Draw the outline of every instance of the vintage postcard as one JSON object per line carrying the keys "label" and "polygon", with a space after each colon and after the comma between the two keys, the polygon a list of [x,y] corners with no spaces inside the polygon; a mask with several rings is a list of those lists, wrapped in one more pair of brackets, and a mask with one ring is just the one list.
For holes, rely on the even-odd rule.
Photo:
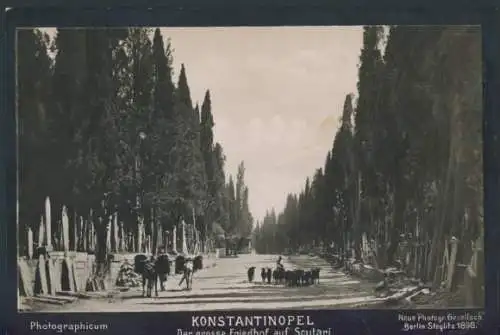
{"label": "vintage postcard", "polygon": [[[399,26],[223,27],[19,28],[16,32],[17,125],[18,137],[18,310],[24,312],[168,312],[331,309],[442,309],[484,307],[482,99],[483,95],[481,27],[477,26]],[[422,324],[429,329],[451,329],[435,316],[401,315],[397,317],[409,328]],[[217,326],[220,317],[202,316],[193,327]],[[269,316],[268,324],[280,323],[279,317]]]}

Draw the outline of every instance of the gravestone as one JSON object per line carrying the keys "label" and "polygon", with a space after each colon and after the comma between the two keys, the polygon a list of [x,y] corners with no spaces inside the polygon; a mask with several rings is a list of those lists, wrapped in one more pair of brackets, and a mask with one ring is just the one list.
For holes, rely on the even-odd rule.
{"label": "gravestone", "polygon": [[46,292],[50,295],[55,295],[56,293],[56,287],[61,285],[60,284],[60,276],[57,276],[57,259],[53,258],[50,258],[46,260],[46,261],[48,273],[47,272],[48,292]]}
{"label": "gravestone", "polygon": [[48,294],[48,286],[46,268],[46,263],[45,256],[40,254],[39,259],[37,265],[37,269],[39,274],[41,293],[44,294]]}
{"label": "gravestone", "polygon": [[41,247],[43,246],[45,237],[45,229],[43,216],[41,216],[39,227],[38,236],[38,246]]}
{"label": "gravestone", "polygon": [[140,253],[144,252],[143,251],[143,245],[142,247],[143,240],[142,231],[143,233],[142,227],[142,223],[139,223],[138,236],[138,240],[137,245],[138,243],[138,248],[137,252]]}
{"label": "gravestone", "polygon": [[63,241],[63,248],[64,252],[68,252],[69,250],[69,218],[68,218],[66,206],[63,206],[62,213],[62,221]]}
{"label": "gravestone", "polygon": [[51,206],[49,197],[46,197],[45,204],[45,226],[46,230],[47,246],[47,251],[52,251],[53,248],[52,243],[51,219]]}
{"label": "gravestone", "polygon": [[115,253],[118,252],[119,248],[119,238],[118,234],[119,230],[118,221],[118,217],[117,213],[114,213],[113,218],[113,237],[114,241],[113,246],[114,249],[113,250]]}
{"label": "gravestone", "polygon": [[31,228],[28,228],[28,259],[32,259],[33,255],[33,232]]}
{"label": "gravestone", "polygon": [[177,252],[178,251],[177,248],[177,230],[176,226],[174,226],[172,234],[172,247],[173,251]]}
{"label": "gravestone", "polygon": [[22,283],[24,290],[24,294],[29,297],[33,296],[34,294],[33,290],[34,284],[34,279],[32,271],[29,267],[28,261],[21,259],[18,262],[18,266],[19,278],[22,282]]}

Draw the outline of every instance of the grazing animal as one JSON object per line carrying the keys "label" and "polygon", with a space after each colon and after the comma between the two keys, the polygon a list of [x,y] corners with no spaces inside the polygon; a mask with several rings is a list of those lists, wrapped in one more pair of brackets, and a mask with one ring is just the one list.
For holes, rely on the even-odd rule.
{"label": "grazing animal", "polygon": [[255,273],[255,266],[250,267],[247,271],[247,273],[248,281],[251,283],[253,281]]}
{"label": "grazing animal", "polygon": [[294,282],[295,272],[296,271],[286,270],[284,275],[285,283],[288,286],[293,286]]}
{"label": "grazing animal", "polygon": [[302,284],[307,286],[312,284],[312,272],[310,271],[305,271],[304,274]]}
{"label": "grazing animal", "polygon": [[282,283],[285,278],[285,271],[283,268],[279,267],[273,271],[273,278],[276,284]]}
{"label": "grazing animal", "polygon": [[320,271],[322,269],[318,268],[313,268],[311,271],[312,279],[311,277],[312,281],[313,284],[318,283],[319,285]]}
{"label": "grazing animal", "polygon": [[182,276],[180,283],[179,281],[179,285],[180,287],[182,283],[185,279],[186,283],[186,288],[187,290],[191,290],[192,286],[193,273],[194,271],[193,260],[189,259],[186,259],[184,264],[183,273],[183,278]]}
{"label": "grazing animal", "polygon": [[262,282],[265,283],[267,276],[267,272],[266,268],[261,268],[261,274]]}
{"label": "grazing animal", "polygon": [[297,286],[302,286],[303,284],[304,274],[304,270],[299,269],[294,271],[295,273],[295,280],[294,285]]}
{"label": "grazing animal", "polygon": [[272,272],[271,268],[267,268],[267,274],[266,272],[267,282],[269,284],[271,284]]}

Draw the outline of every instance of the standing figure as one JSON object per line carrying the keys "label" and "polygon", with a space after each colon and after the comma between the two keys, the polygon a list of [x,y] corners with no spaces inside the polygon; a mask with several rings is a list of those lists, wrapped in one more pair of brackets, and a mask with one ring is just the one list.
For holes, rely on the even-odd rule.
{"label": "standing figure", "polygon": [[250,267],[247,271],[248,281],[251,282],[253,281],[255,272],[255,266]]}
{"label": "standing figure", "polygon": [[193,261],[191,258],[187,258],[184,264],[183,271],[183,276],[179,283],[180,287],[184,280],[186,281],[186,286],[187,290],[191,290],[192,285],[193,269]]}

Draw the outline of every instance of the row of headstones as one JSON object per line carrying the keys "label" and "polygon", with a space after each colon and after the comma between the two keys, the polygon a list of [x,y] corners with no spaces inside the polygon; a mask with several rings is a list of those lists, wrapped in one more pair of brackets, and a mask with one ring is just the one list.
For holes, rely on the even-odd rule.
{"label": "row of headstones", "polygon": [[[54,246],[53,243],[52,224],[51,215],[51,204],[48,196],[45,201],[45,214],[41,216],[38,232],[37,245],[39,247],[45,247],[45,250],[49,252],[58,249],[66,252],[70,251],[69,218],[66,206],[63,205],[61,219],[62,237],[59,241],[59,245]],[[96,242],[96,234],[94,226],[92,222],[88,222],[88,226],[84,227],[84,219],[81,217],[78,225],[75,221],[74,238],[74,244],[73,251],[77,251],[77,246],[82,242],[84,250],[95,250]],[[30,227],[28,230],[28,241],[27,245],[28,249],[28,258],[32,259],[34,255],[34,245],[35,247],[33,232]],[[119,230],[116,215],[114,215],[114,232],[116,236]],[[123,225],[121,225],[122,235],[123,237]],[[109,233],[108,239],[111,237]]]}
{"label": "row of headstones", "polygon": [[[152,236],[146,235],[144,222],[139,222],[139,231],[137,245],[135,237],[131,234],[126,235],[124,230],[123,223],[118,223],[118,216],[115,212],[109,219],[107,238],[107,249],[113,252],[125,252],[130,251],[147,253],[152,251]],[[88,222],[88,226],[84,229],[84,220],[80,216],[79,225],[75,224],[74,235],[74,252],[81,241],[83,245],[83,250],[95,250],[96,244],[96,234],[93,222]],[[41,217],[38,235],[38,247],[44,246],[47,251],[54,251],[51,228],[51,206],[49,196],[45,201],[45,215]],[[196,236],[194,246],[188,247],[186,240],[186,225],[184,221],[181,224],[182,233],[180,243],[180,251],[177,247],[177,227],[174,227],[172,233],[172,248],[177,251],[188,252],[188,248],[192,252],[199,248],[199,233],[193,226]],[[70,251],[69,220],[67,208],[63,205],[61,218],[62,230],[62,250],[66,252]],[[34,241],[33,232],[30,227],[28,230],[28,258],[32,260],[34,253]],[[163,234],[158,234],[158,238],[156,245],[163,245],[168,238]]]}

